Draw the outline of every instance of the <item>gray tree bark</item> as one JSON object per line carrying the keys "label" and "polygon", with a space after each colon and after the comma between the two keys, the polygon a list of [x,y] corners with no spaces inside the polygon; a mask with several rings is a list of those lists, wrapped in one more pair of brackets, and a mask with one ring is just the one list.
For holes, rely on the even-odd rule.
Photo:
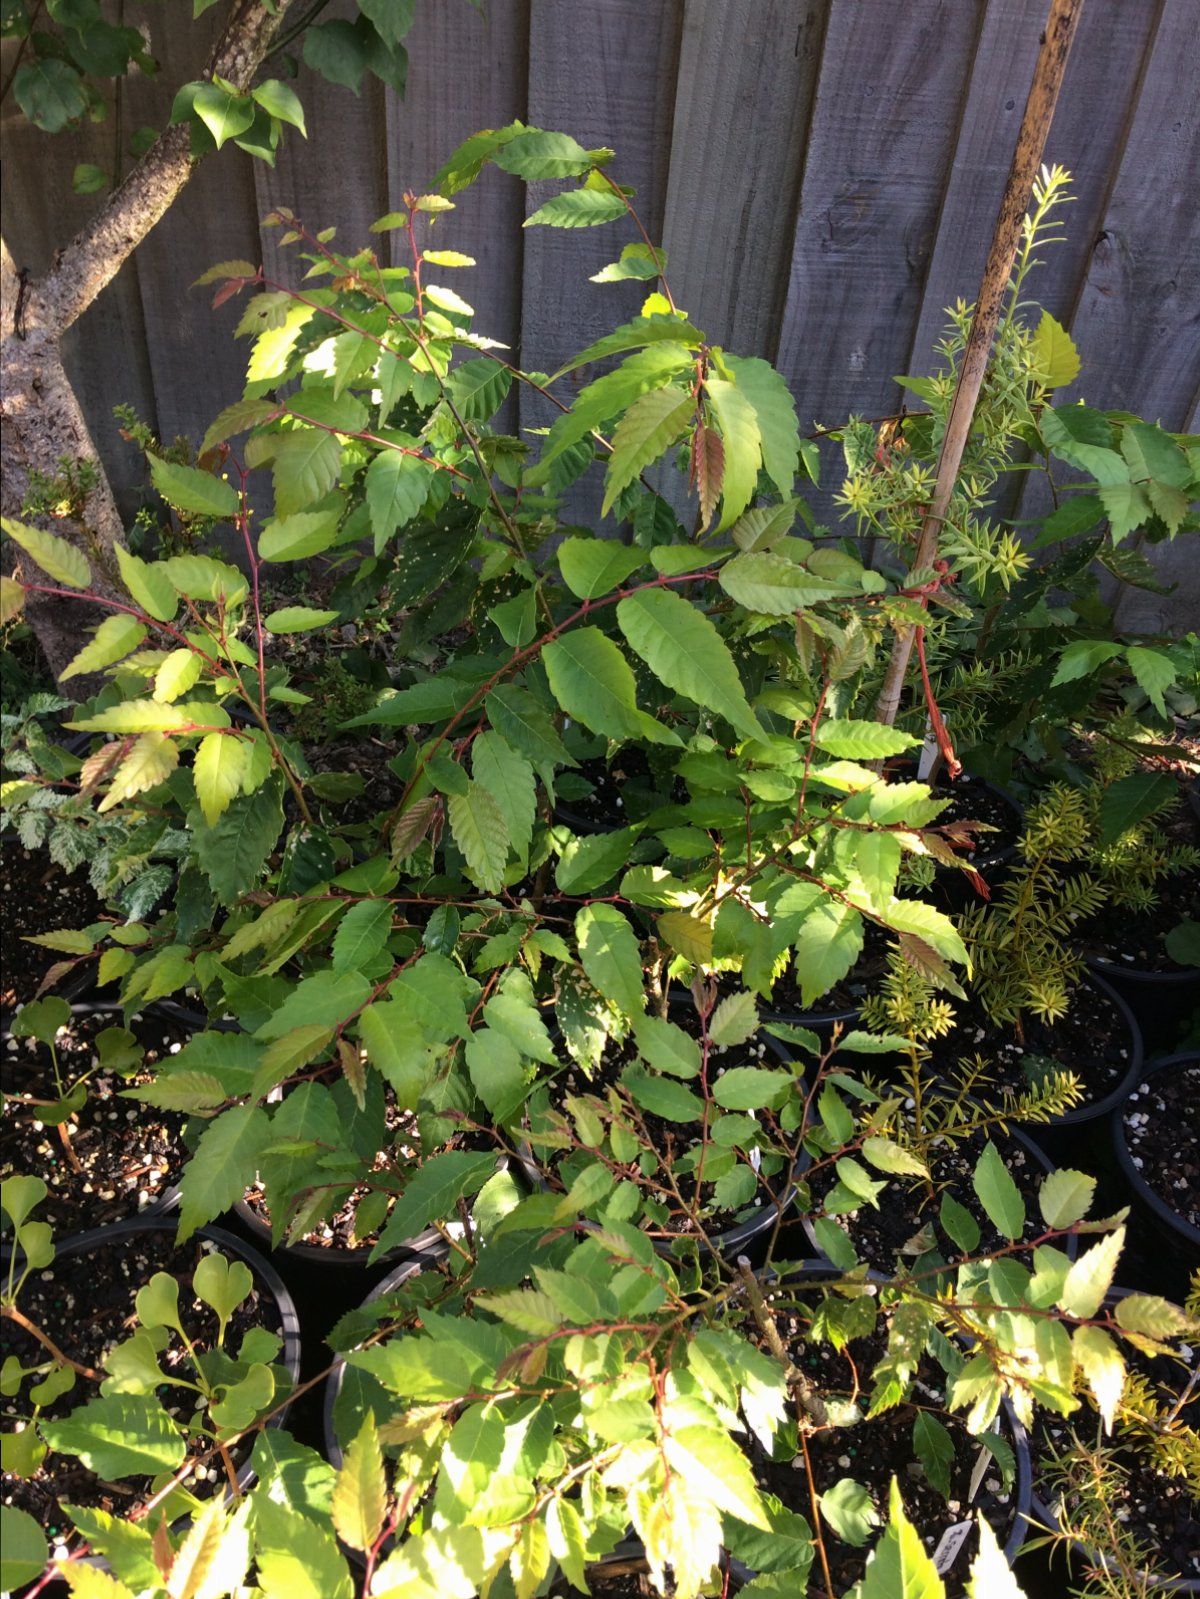
{"label": "gray tree bark", "polygon": [[[85,522],[55,522],[54,531],[78,544],[91,561],[100,588],[109,587],[113,568],[112,547],[123,531],[119,512],[86,422],[62,363],[61,337],[86,310],[178,197],[192,172],[189,127],[182,125],[166,129],[81,232],[58,252],[48,273],[37,282],[20,278],[5,240],[0,242],[0,502],[4,516],[19,516],[33,472],[54,476],[61,458],[92,461],[99,472],[98,484],[87,500]],[[293,0],[277,0],[272,12],[258,0],[235,0],[203,75],[224,78],[241,93],[250,87]],[[47,598],[28,606],[28,617],[55,676],[79,648],[80,606]]]}

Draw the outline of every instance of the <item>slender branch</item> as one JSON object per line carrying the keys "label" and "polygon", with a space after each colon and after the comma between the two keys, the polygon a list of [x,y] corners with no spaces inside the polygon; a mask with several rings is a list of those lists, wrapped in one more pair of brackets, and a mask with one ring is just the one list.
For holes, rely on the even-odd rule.
{"label": "slender branch", "polygon": [[[1022,220],[1028,208],[1084,0],[1052,0],[1027,103],[943,437],[933,497],[926,511],[910,570],[930,568],[936,555],[942,526],[946,521],[1003,307],[1004,297],[1020,244]],[[898,712],[915,636],[913,625],[898,629],[876,708],[876,719],[892,725]]]}
{"label": "slender branch", "polygon": [[90,1381],[101,1382],[104,1374],[77,1362],[67,1355],[34,1323],[25,1316],[15,1305],[0,1305],[0,1316],[13,1322],[37,1340],[58,1363],[69,1368],[79,1375]]}

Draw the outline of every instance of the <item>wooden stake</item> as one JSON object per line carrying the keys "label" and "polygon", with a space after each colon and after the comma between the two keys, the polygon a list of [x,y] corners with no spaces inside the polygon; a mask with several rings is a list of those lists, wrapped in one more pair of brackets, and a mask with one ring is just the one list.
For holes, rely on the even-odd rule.
{"label": "wooden stake", "polygon": [[[939,456],[935,487],[909,571],[928,569],[936,557],[941,526],[946,517],[970,431],[1021,236],[1022,221],[1028,209],[1084,0],[1052,0],[1006,188],[1003,196]],[[897,632],[876,710],[876,719],[890,725],[897,716],[916,631],[910,624]]]}

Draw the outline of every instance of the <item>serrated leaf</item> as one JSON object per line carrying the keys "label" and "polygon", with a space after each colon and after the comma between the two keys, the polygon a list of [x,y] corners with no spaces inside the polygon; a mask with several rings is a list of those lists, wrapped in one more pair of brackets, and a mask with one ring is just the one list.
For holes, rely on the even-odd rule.
{"label": "serrated leaf", "polygon": [[671,910],[657,918],[656,927],[660,937],[667,945],[692,963],[698,965],[707,965],[712,961],[713,941],[713,930],[710,923],[685,911]]}
{"label": "serrated leaf", "polygon": [[301,606],[288,606],[269,613],[264,619],[263,625],[268,632],[274,634],[288,634],[325,626],[336,620],[340,613],[336,610],[324,610]]}
{"label": "serrated leaf", "polygon": [[147,1395],[123,1394],[97,1397],[60,1420],[41,1420],[40,1429],[52,1449],[78,1457],[91,1472],[106,1480],[128,1476],[151,1476],[175,1470],[185,1457],[185,1443],[179,1427],[157,1399]]}
{"label": "serrated leaf", "polygon": [[819,1501],[822,1515],[839,1538],[853,1547],[863,1547],[868,1541],[874,1528],[879,1525],[879,1515],[865,1487],[851,1477],[842,1477],[820,1496]]}
{"label": "serrated leaf", "polygon": [[687,390],[669,385],[648,392],[633,402],[613,435],[612,448],[606,471],[605,491],[601,514],[607,515],[616,497],[681,436],[695,410],[695,401]]}
{"label": "serrated leaf", "polygon": [[184,1171],[180,1184],[181,1194],[179,1239],[182,1243],[199,1227],[219,1216],[241,1198],[256,1175],[259,1158],[271,1138],[270,1120],[260,1107],[244,1104],[228,1109],[215,1119],[201,1136],[194,1155]]}
{"label": "serrated leaf", "polygon": [[[556,377],[611,355],[640,349],[658,342],[683,346],[678,356],[699,346],[703,337],[699,330],[683,319],[672,315],[653,315],[633,319],[590,345],[556,373]],[[661,371],[664,363],[652,360],[648,365]],[[609,417],[625,407],[620,405],[605,413]],[[586,389],[580,394],[580,402],[590,390]],[[588,387],[593,390],[606,379]]]}
{"label": "serrated leaf", "polygon": [[1069,386],[1079,374],[1081,362],[1076,346],[1065,328],[1047,311],[1043,312],[1033,338],[1032,358],[1034,366],[1050,389]]}
{"label": "serrated leaf", "polygon": [[620,195],[611,191],[590,189],[585,187],[554,196],[530,216],[523,225],[527,227],[538,225],[569,229],[597,226],[625,216],[627,212],[625,201]]}
{"label": "serrated leaf", "polygon": [[721,432],[724,457],[724,473],[722,491],[722,512],[717,532],[728,529],[741,515],[753,497],[762,460],[762,443],[755,406],[740,388],[725,380],[709,377],[704,388]]}
{"label": "serrated leaf", "polygon": [[571,717],[592,731],[618,740],[651,738],[658,742],[678,743],[676,736],[637,706],[634,673],[615,643],[595,627],[575,627],[550,642],[541,653],[551,690],[560,706]]}
{"label": "serrated leaf", "polygon": [[494,798],[503,816],[510,842],[521,860],[527,860],[536,814],[536,788],[533,768],[529,761],[512,749],[497,732],[487,731],[477,737],[472,748],[472,769],[475,780]]}
{"label": "serrated leaf", "polygon": [[338,536],[341,511],[340,504],[322,510],[296,511],[286,516],[277,516],[267,523],[259,533],[258,544],[260,558],[265,561],[282,561],[295,560],[323,552],[333,544]]}
{"label": "serrated leaf", "polygon": [[91,572],[85,557],[65,539],[8,517],[0,518],[0,528],[32,558],[39,568],[58,583],[77,589],[86,589],[91,581]]}
{"label": "serrated leaf", "polygon": [[723,359],[734,375],[739,391],[746,396],[754,410],[758,429],[763,468],[784,499],[792,494],[799,463],[801,445],[795,405],[785,379],[769,362],[758,357],[743,357],[726,354]]}
{"label": "serrated leaf", "polygon": [[200,655],[186,646],[169,652],[156,672],[153,698],[158,702],[172,703],[193,687],[201,675],[203,664]]}
{"label": "serrated leaf", "polygon": [[172,740],[161,733],[151,732],[143,735],[136,740],[114,773],[107,793],[97,809],[103,813],[137,794],[153,788],[167,779],[178,765],[179,757],[177,748]]}
{"label": "serrated leaf", "polygon": [[215,518],[232,518],[237,515],[239,506],[238,492],[231,483],[199,468],[168,461],[151,453],[148,458],[154,488],[175,510]]}
{"label": "serrated leaf", "polygon": [[608,593],[621,584],[645,562],[644,553],[611,539],[596,539],[576,536],[565,539],[558,548],[557,557],[564,581],[571,592],[581,599],[593,599]]}
{"label": "serrated leaf", "polygon": [[735,1046],[745,1042],[758,1031],[759,1021],[756,997],[747,991],[740,991],[728,996],[719,1003],[713,1013],[709,1025],[709,1034],[715,1044],[725,1047]]}
{"label": "serrated leaf", "polygon": [[117,613],[106,618],[98,625],[90,642],[81,649],[60,674],[60,682],[75,676],[97,671],[123,659],[139,646],[146,635],[147,627],[136,618],[123,613]]}
{"label": "serrated leaf", "polygon": [[1082,1372],[1095,1400],[1107,1431],[1111,1431],[1126,1381],[1126,1368],[1119,1349],[1107,1332],[1098,1327],[1082,1326],[1076,1328],[1072,1340],[1072,1349],[1075,1361]]}
{"label": "serrated leaf", "polygon": [[361,902],[351,907],[339,925],[333,941],[331,952],[332,967],[335,973],[365,969],[384,947],[392,928],[392,906],[387,900]]}
{"label": "serrated leaf", "polygon": [[606,904],[584,906],[576,915],[575,930],[584,971],[595,988],[627,1015],[636,1016],[645,1008],[640,950],[634,930],[620,909]]}
{"label": "serrated leaf", "polygon": [[665,685],[729,722],[743,736],[765,740],[766,735],[748,703],[734,659],[711,620],[679,595],[662,588],[639,591],[618,602],[618,622],[629,644]]}
{"label": "serrated leaf", "polygon": [[748,609],[764,615],[786,615],[842,592],[837,585],[808,572],[783,556],[767,550],[748,550],[735,556],[719,572],[718,581],[731,598]]}
{"label": "serrated leaf", "polygon": [[383,1456],[373,1412],[368,1410],[359,1431],[348,1447],[334,1484],[331,1509],[333,1525],[340,1539],[351,1548],[365,1552],[373,1546],[382,1528],[387,1504]]}
{"label": "serrated leaf", "polygon": [[428,496],[430,485],[430,468],[414,457],[395,450],[383,450],[373,458],[367,470],[365,488],[377,555],[397,529],[406,525],[418,515]]}
{"label": "serrated leaf", "polygon": [[1041,1184],[1038,1197],[1041,1214],[1049,1228],[1067,1228],[1087,1214],[1094,1196],[1097,1184],[1095,1178],[1074,1170],[1063,1168],[1054,1171],[1045,1177]]}
{"label": "serrated leaf", "polygon": [[859,1599],[945,1599],[945,1588],[929,1554],[905,1513],[897,1484],[893,1478],[889,1501],[889,1525],[869,1558],[860,1587]]}
{"label": "serrated leaf", "polygon": [[1059,1300],[1061,1309],[1083,1321],[1097,1314],[1111,1286],[1125,1238],[1125,1228],[1121,1226],[1102,1238],[1078,1257],[1069,1268]]}
{"label": "serrated leaf", "polygon": [[915,747],[920,741],[912,735],[886,725],[872,721],[829,718],[819,723],[814,736],[815,745],[836,757],[858,761],[883,759]]}
{"label": "serrated leaf", "polygon": [[193,767],[193,777],[197,796],[206,821],[210,827],[214,826],[240,791],[247,766],[249,747],[244,741],[230,734],[212,733],[203,738],[197,750]]}
{"label": "serrated leaf", "polygon": [[510,841],[508,827],[497,799],[477,781],[471,780],[466,792],[451,794],[447,800],[447,812],[453,836],[466,861],[471,876],[485,892],[494,893],[502,887]]}
{"label": "serrated leaf", "polygon": [[749,1464],[729,1433],[702,1426],[682,1426],[663,1435],[662,1447],[669,1464],[682,1478],[689,1492],[710,1503],[719,1511],[766,1531],[770,1531],[770,1524]]}
{"label": "serrated leaf", "polygon": [[568,134],[529,128],[519,132],[497,148],[492,158],[498,166],[528,182],[585,175],[593,167],[593,156]]}

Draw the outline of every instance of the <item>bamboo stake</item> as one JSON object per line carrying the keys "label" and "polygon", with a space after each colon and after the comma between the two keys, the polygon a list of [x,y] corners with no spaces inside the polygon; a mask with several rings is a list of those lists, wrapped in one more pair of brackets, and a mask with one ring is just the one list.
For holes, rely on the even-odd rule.
{"label": "bamboo stake", "polygon": [[[1084,0],[1051,0],[1049,13],[1009,175],[999,212],[940,452],[933,496],[925,517],[909,572],[930,568],[936,557],[941,526],[946,518],[979,397],[1021,235],[1022,221],[1028,209]],[[915,627],[910,625],[898,630],[876,708],[876,719],[890,725],[897,715],[914,641]]]}

